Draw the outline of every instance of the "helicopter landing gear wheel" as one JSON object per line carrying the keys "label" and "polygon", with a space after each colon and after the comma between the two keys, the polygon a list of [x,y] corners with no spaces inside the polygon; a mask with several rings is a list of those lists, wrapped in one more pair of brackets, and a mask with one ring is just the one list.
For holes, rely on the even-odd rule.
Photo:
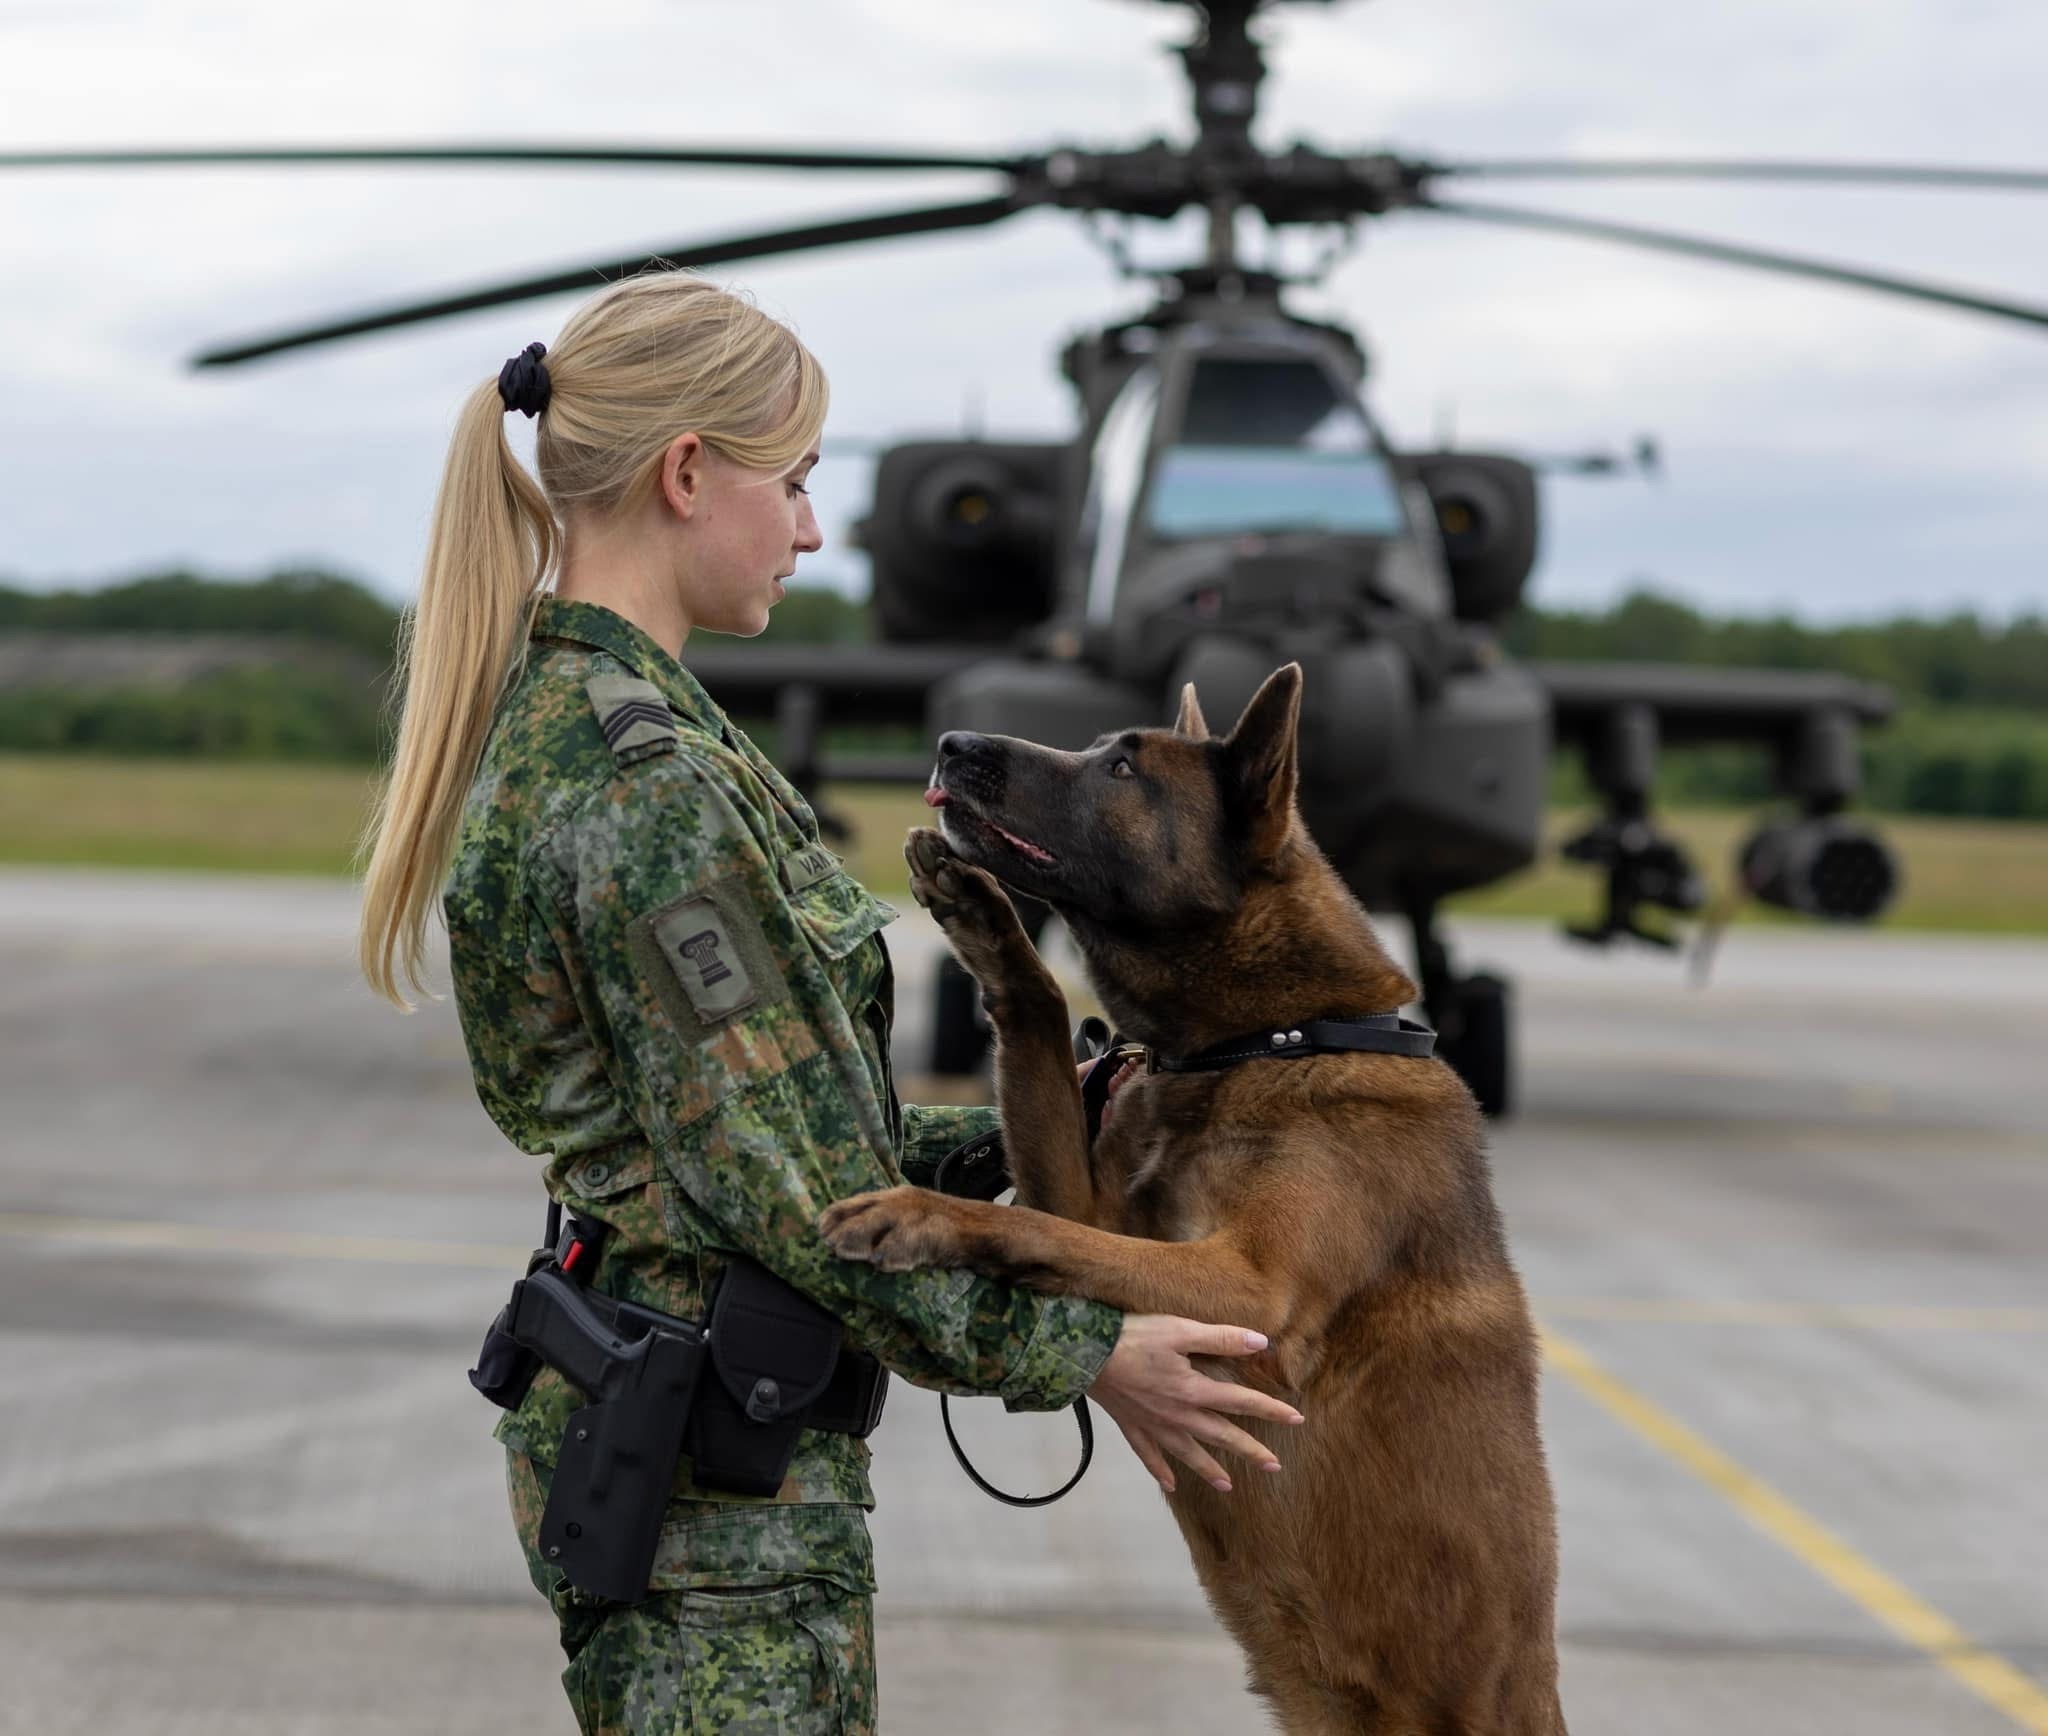
{"label": "helicopter landing gear wheel", "polygon": [[971,1075],[977,1072],[990,1043],[990,1030],[981,1008],[979,984],[949,953],[940,960],[935,981],[930,1070],[939,1075]]}
{"label": "helicopter landing gear wheel", "polygon": [[1471,1090],[1483,1114],[1495,1120],[1506,1116],[1513,1107],[1511,1052],[1511,989],[1506,980],[1491,974],[1477,973],[1457,980],[1452,991],[1456,1034],[1439,1047],[1442,1054]]}
{"label": "helicopter landing gear wheel", "polygon": [[1460,1074],[1484,1115],[1497,1120],[1512,1113],[1514,1098],[1511,984],[1493,973],[1455,974],[1447,948],[1437,928],[1434,903],[1416,900],[1407,908],[1413,934],[1424,1009],[1438,1033],[1437,1054]]}

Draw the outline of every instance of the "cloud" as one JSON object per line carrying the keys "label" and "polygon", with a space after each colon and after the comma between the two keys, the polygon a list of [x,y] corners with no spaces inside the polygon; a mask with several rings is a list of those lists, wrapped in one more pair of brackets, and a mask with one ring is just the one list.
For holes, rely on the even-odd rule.
{"label": "cloud", "polygon": [[[0,431],[0,569],[40,583],[115,575],[178,559],[239,571],[319,557],[402,596],[411,584],[455,405],[510,352],[560,326],[565,297],[225,374],[193,377],[181,362],[205,344],[380,303],[728,232],[974,194],[979,176],[337,169],[0,176],[10,404]],[[1552,237],[1411,217],[1376,225],[1303,310],[1356,322],[1374,355],[1373,403],[1395,435],[1423,442],[1449,408],[1462,437],[1554,452],[1658,432],[1671,459],[1668,482],[1554,485],[1540,593],[1592,602],[1649,573],[1705,603],[1847,616],[1939,598],[2000,612],[2048,606],[2047,337],[1816,287]],[[944,0],[781,0],[771,9],[623,0],[578,9],[540,0],[309,0],[284,10],[236,0],[106,0],[94,6],[0,5],[0,145],[590,139],[1037,147],[1061,138],[1109,144],[1188,132],[1186,89],[1162,48],[1189,28],[1178,8],[1075,0],[1003,8]],[[2048,120],[2033,85],[2048,48],[2048,13],[1986,0],[1731,0],[1714,8],[1623,7],[1611,0],[1379,0],[1274,13],[1261,136],[1411,148],[1442,158],[1610,153],[1878,157],[2048,165]],[[762,263],[733,273],[798,325],[834,374],[836,431],[873,437],[949,430],[976,401],[992,429],[1055,433],[1072,419],[1055,355],[1072,331],[1138,306],[1067,217],[1035,213],[988,231]],[[2048,277],[2048,197],[1471,182],[1470,195],[1676,228],[2028,296]],[[867,466],[835,454],[816,481],[829,537],[860,511]],[[857,586],[859,557],[829,548],[808,569]],[[1148,258],[1172,254],[1172,233],[1140,238]]]}

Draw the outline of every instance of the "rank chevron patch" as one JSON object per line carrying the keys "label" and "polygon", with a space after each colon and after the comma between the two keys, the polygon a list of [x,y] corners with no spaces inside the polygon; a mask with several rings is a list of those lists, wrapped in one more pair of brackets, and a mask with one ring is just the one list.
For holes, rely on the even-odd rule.
{"label": "rank chevron patch", "polygon": [[649,753],[673,748],[678,735],[675,719],[659,689],[652,683],[634,676],[604,674],[591,677],[585,684],[601,730],[615,758],[627,764]]}

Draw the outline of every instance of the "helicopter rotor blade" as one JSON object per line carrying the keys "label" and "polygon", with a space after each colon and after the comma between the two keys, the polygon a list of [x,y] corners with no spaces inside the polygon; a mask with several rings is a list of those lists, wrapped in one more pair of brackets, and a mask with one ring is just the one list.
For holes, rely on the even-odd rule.
{"label": "helicopter rotor blade", "polygon": [[2048,171],[2020,169],[1914,164],[1859,164],[1802,160],[1727,159],[1500,159],[1449,163],[1428,162],[1417,166],[1424,181],[1446,176],[1527,179],[1613,180],[1618,179],[1674,180],[1678,179],[1947,188],[2017,191],[2048,191]]}
{"label": "helicopter rotor blade", "polygon": [[1416,211],[1584,237],[1853,287],[2038,326],[2048,326],[2048,308],[1848,266],[1633,225],[1525,209],[1423,197],[1404,208]]}
{"label": "helicopter rotor blade", "polygon": [[166,149],[112,149],[0,152],[0,169],[94,167],[442,164],[452,166],[706,166],[873,171],[975,170],[1014,173],[1023,165],[1020,159],[955,154],[755,148],[485,143],[447,146],[221,147]]}
{"label": "helicopter rotor blade", "polygon": [[1040,201],[1027,194],[1014,192],[976,201],[883,213],[788,229],[683,244],[671,251],[593,265],[390,308],[207,351],[194,359],[195,367],[222,367],[354,336],[566,292],[588,292],[601,284],[644,271],[689,268],[868,241],[973,227],[997,222]]}

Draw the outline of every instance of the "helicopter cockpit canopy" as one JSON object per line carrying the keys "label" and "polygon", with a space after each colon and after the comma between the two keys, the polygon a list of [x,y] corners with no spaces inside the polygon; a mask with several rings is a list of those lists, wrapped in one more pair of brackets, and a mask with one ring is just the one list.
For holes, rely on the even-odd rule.
{"label": "helicopter cockpit canopy", "polygon": [[1297,331],[1221,332],[1194,325],[1170,331],[1122,381],[1096,421],[1074,549],[1079,611],[1120,676],[1148,683],[1171,665],[1178,647],[1195,634],[1283,625],[1297,615],[1324,621],[1387,607],[1425,618],[1448,618],[1451,601],[1432,511],[1395,463],[1359,400],[1348,357],[1326,354],[1312,335]]}
{"label": "helicopter cockpit canopy", "polygon": [[1158,455],[1146,516],[1149,532],[1158,539],[1295,532],[1398,538],[1409,529],[1396,472],[1379,451],[1362,408],[1315,362],[1306,358],[1214,355],[1195,360],[1176,437]]}

